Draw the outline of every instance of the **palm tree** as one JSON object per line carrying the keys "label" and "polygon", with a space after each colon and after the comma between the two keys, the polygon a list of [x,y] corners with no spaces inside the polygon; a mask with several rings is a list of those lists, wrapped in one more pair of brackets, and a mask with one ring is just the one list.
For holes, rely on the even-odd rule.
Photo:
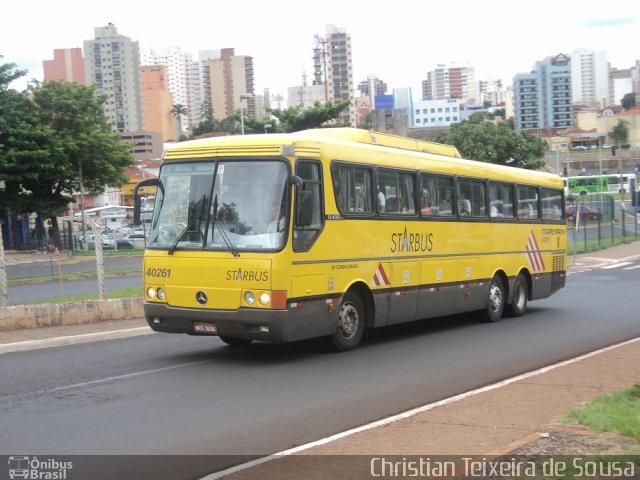
{"label": "palm tree", "polygon": [[185,106],[181,104],[176,104],[171,107],[171,112],[178,121],[177,136],[178,141],[182,135],[182,115],[187,115],[189,112]]}

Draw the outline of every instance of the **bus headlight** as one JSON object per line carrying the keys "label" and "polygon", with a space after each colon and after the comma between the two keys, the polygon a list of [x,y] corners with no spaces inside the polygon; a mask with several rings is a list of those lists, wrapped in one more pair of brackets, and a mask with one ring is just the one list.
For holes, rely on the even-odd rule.
{"label": "bus headlight", "polygon": [[161,300],[165,300],[166,297],[165,292],[163,288],[158,288],[156,294],[158,299]]}
{"label": "bus headlight", "polygon": [[153,287],[148,287],[147,290],[147,297],[150,299],[154,299],[156,296],[156,289]]}
{"label": "bus headlight", "polygon": [[251,305],[255,302],[255,296],[252,291],[251,293],[250,291],[245,293],[244,298],[246,304]]}
{"label": "bus headlight", "polygon": [[264,306],[268,306],[270,302],[270,295],[267,293],[262,293],[259,298],[260,303]]}

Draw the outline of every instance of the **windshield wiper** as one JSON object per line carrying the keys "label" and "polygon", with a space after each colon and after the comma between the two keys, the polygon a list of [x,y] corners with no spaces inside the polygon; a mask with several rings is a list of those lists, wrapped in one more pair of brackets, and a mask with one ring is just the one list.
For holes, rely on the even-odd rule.
{"label": "windshield wiper", "polygon": [[176,249],[178,244],[182,239],[184,235],[192,229],[196,222],[201,220],[205,202],[207,196],[203,195],[200,211],[200,215],[194,215],[187,225],[180,233],[176,238],[172,245],[168,251],[169,256],[173,254]]}
{"label": "windshield wiper", "polygon": [[[214,197],[213,208],[213,217],[211,222],[214,230],[217,229],[220,233],[222,238],[234,257],[240,257],[239,253],[236,247],[232,243],[227,236],[223,229],[218,226],[215,218],[217,213],[218,203],[218,196],[217,193]],[[212,238],[213,241],[213,235]]]}

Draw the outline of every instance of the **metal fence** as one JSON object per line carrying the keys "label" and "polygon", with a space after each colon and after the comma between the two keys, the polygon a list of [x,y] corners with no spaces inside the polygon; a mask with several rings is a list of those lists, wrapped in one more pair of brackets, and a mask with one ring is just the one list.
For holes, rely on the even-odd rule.
{"label": "metal fence", "polygon": [[[23,251],[5,251],[2,244],[2,236],[0,230],[0,308],[11,305],[25,305],[43,303],[59,303],[130,296],[142,296],[143,283],[142,274],[142,259],[144,248],[144,239],[132,239],[132,247],[117,249],[117,245],[110,246],[97,241],[90,251],[85,244],[85,250],[61,250],[50,249]],[[575,205],[579,213],[567,218],[569,255],[591,251],[639,238],[638,212],[636,207],[631,207],[613,199],[592,196],[582,201],[577,201]],[[598,213],[588,213],[583,207]],[[102,238],[99,233],[94,238]]]}
{"label": "metal fence", "polygon": [[[101,300],[142,295],[142,261],[145,238],[127,240],[126,246],[122,239],[111,239],[97,230],[87,237],[87,241],[83,244],[78,238],[73,245],[64,244],[65,248],[59,250],[50,246],[45,248],[29,250],[4,250],[0,231],[0,308],[9,306],[45,303],[56,303],[77,302],[85,300]],[[103,239],[96,242],[94,238]]]}
{"label": "metal fence", "polygon": [[639,219],[640,209],[635,205],[630,205],[630,201],[614,200],[611,195],[603,194],[593,194],[576,200],[570,207],[575,214],[569,217],[567,222],[568,228],[569,254],[588,252],[597,250],[621,243],[639,239]]}

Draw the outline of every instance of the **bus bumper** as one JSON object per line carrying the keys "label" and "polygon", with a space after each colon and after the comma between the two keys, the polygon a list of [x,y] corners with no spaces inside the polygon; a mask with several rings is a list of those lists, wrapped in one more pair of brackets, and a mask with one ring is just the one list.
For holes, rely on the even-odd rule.
{"label": "bus bumper", "polygon": [[208,310],[173,307],[165,304],[155,303],[144,303],[144,309],[145,317],[150,327],[156,332],[175,333],[183,333],[191,335],[218,335],[242,339],[267,341],[272,342],[283,342],[291,340],[289,333],[289,310],[273,310],[241,308],[237,310]]}

